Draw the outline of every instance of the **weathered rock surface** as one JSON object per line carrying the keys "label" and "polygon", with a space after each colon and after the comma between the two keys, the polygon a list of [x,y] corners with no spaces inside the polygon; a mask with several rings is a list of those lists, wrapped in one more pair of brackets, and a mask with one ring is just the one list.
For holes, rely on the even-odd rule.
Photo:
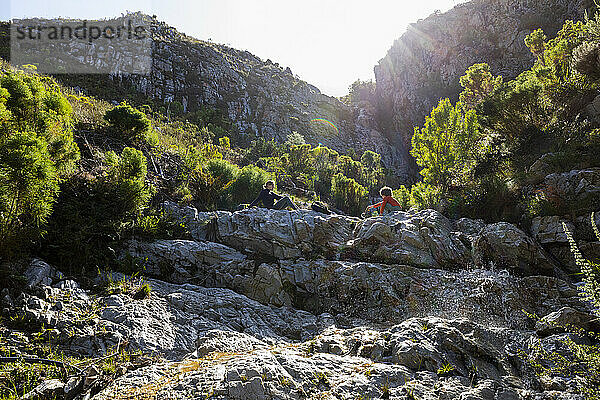
{"label": "weathered rock surface", "polygon": [[[154,248],[152,243],[144,245],[149,251],[147,256],[143,253],[137,253],[147,261],[148,271],[156,270],[155,265],[177,262],[185,266],[189,280],[207,287],[228,288],[264,304],[293,307],[309,311],[315,314],[330,313],[346,320],[363,319],[387,324],[396,323],[413,316],[468,316],[476,320],[516,327],[526,325],[526,315],[520,312],[519,307],[529,312],[547,313],[566,305],[581,306],[576,290],[561,280],[549,277],[537,276],[519,278],[509,275],[508,271],[464,270],[458,273],[431,268],[425,269],[400,265],[378,264],[362,262],[315,260],[282,260],[278,263],[263,263],[256,265],[242,258],[237,262],[225,261],[208,266],[198,261],[191,251],[182,251],[190,257],[172,261],[170,250],[161,256],[161,252],[169,248],[169,241],[159,241]],[[174,249],[181,245],[182,241],[172,241]],[[189,242],[194,250],[196,242]]]}
{"label": "weathered rock surface", "polygon": [[491,263],[498,268],[507,268],[527,275],[550,274],[554,271],[555,266],[540,246],[532,239],[513,225],[503,222],[499,222],[485,227],[474,243],[474,257],[478,265],[483,265],[487,263]]}
{"label": "weathered rock surface", "polygon": [[557,173],[546,176],[544,184],[546,195],[554,199],[568,204],[580,214],[597,211],[597,207],[600,202],[600,168],[592,168],[583,170],[573,170],[569,172]]}
{"label": "weathered rock surface", "polygon": [[[328,395],[340,399],[356,399],[359,395],[374,398],[416,397],[425,398],[575,399],[578,382],[559,376],[538,380],[523,356],[533,344],[555,351],[563,351],[566,324],[596,331],[600,327],[574,286],[555,276],[555,264],[537,242],[512,224],[464,219],[453,221],[432,210],[401,212],[363,220],[339,215],[325,215],[305,210],[291,212],[256,209],[234,212],[199,213],[191,207],[164,206],[190,229],[192,240],[129,241],[121,253],[135,258],[142,266],[151,290],[147,299],[134,300],[133,291],[113,290],[89,292],[41,260],[33,260],[25,270],[28,291],[16,295],[9,290],[2,290],[2,309],[16,310],[31,327],[40,326],[57,351],[88,356],[103,356],[118,346],[153,354],[164,360],[129,373],[115,381],[93,398],[196,398],[209,397],[225,399],[301,399]],[[536,240],[556,249],[564,247],[560,217],[543,217],[533,221],[532,232]],[[27,355],[28,336],[15,331],[4,342],[11,355]],[[109,274],[100,277],[97,283],[123,287],[143,284],[138,278]],[[583,220],[568,225],[576,230]]]}
{"label": "weathered rock surface", "polygon": [[531,231],[533,237],[543,244],[556,243],[568,243],[567,235],[562,224],[565,223],[569,232],[574,233],[574,224],[567,219],[556,216],[549,216],[547,217],[537,217],[532,220]]}
{"label": "weathered rock surface", "polygon": [[[103,356],[119,345],[153,354],[167,360],[128,373],[105,388],[94,399],[145,398],[298,399],[325,396],[340,399],[409,397],[541,399],[559,398],[574,399],[577,382],[555,378],[548,382],[539,381],[519,354],[543,336],[541,345],[556,349],[563,334],[555,325],[565,323],[594,328],[589,306],[583,303],[575,287],[550,275],[518,277],[505,271],[478,269],[441,269],[456,260],[471,259],[471,245],[477,253],[482,248],[478,241],[486,239],[486,249],[496,251],[513,260],[538,262],[539,247],[532,246],[532,239],[510,224],[485,225],[482,221],[450,221],[430,210],[385,216],[393,234],[381,228],[382,217],[363,220],[305,212],[287,213],[287,219],[271,210],[211,214],[173,208],[185,217],[196,240],[130,241],[123,250],[144,261],[145,272],[177,283],[146,279],[152,290],[147,298],[135,301],[130,293],[118,291],[92,293],[67,280],[54,267],[35,259],[27,269],[29,292],[16,296],[12,308],[21,313],[30,326],[43,325],[56,351],[92,356]],[[431,264],[402,265],[322,258],[323,254],[343,255],[371,245],[374,253],[385,245],[401,254],[397,235],[414,238],[408,243],[428,255]],[[5,343],[13,354],[24,354],[19,344],[29,339],[15,331]],[[110,273],[98,282],[127,284],[138,279]],[[306,246],[299,254],[318,255],[316,259],[292,257],[294,246]],[[547,316],[538,324],[529,315]],[[206,239],[227,241],[232,247]],[[331,252],[341,244],[343,252]],[[268,240],[271,246],[259,247]]]}
{"label": "weathered rock surface", "polygon": [[236,212],[198,213],[192,207],[180,208],[170,202],[164,206],[177,217],[184,219],[194,239],[201,242],[208,240],[220,242],[262,261],[286,260],[304,258],[348,259],[354,261],[379,262],[390,264],[403,264],[426,268],[464,269],[474,266],[489,267],[491,261],[497,268],[507,268],[531,275],[545,274],[552,275],[554,266],[538,243],[512,224],[502,223],[487,225],[482,221],[463,219],[454,222],[433,210],[398,212],[384,216],[360,220],[356,218],[338,215],[325,215],[306,210],[300,210],[291,212],[262,209],[253,209]]}
{"label": "weathered rock surface", "polygon": [[[207,342],[212,351],[196,358],[199,354],[180,362],[155,365],[124,376],[98,395],[96,399],[122,399],[143,396],[162,398],[168,395],[177,398],[192,398],[209,397],[227,399],[293,399],[330,397],[338,399],[375,398],[402,398],[410,394],[417,398],[475,398],[517,399],[532,397],[543,399],[550,398],[555,394],[535,391],[528,386],[531,381],[530,372],[525,372],[517,353],[526,346],[529,334],[505,329],[491,329],[463,319],[413,318],[384,331],[362,328],[346,330],[330,327],[310,341],[299,345],[281,344],[272,346],[247,338],[245,348],[231,348],[231,342],[243,342],[239,335],[226,332],[211,333],[200,347],[205,348]],[[578,398],[568,394],[561,398]]]}
{"label": "weathered rock surface", "polygon": [[75,292],[69,289],[55,289],[44,286],[45,298],[22,294],[17,303],[30,324],[44,324],[45,328],[57,333],[54,341],[64,349],[84,355],[101,355],[121,342],[127,342],[133,348],[171,358],[180,357],[195,350],[195,342],[205,331],[214,330],[241,332],[269,343],[306,339],[316,334],[319,328],[332,323],[331,316],[317,317],[307,312],[284,307],[280,308],[260,304],[230,290],[198,287],[193,285],[176,285],[154,280],[147,280],[152,290],[149,298],[137,301],[123,294],[100,296],[93,296],[82,290]]}
{"label": "weathered rock surface", "polygon": [[175,216],[184,218],[194,240],[208,240],[217,241],[246,253],[278,259],[292,259],[323,254],[334,254],[352,238],[352,233],[359,219],[340,215],[325,215],[308,210],[282,211],[257,208],[235,212],[198,213],[191,207],[182,209],[171,203],[166,203],[165,208],[173,212]]}
{"label": "weathered rock surface", "polygon": [[366,260],[371,259],[388,263],[399,263],[431,268],[442,267],[467,266],[472,263],[469,240],[466,236],[454,231],[451,222],[441,214],[433,210],[425,210],[414,213],[399,212],[381,217],[370,218],[359,223],[356,228],[352,239],[347,244],[349,248],[359,259]]}

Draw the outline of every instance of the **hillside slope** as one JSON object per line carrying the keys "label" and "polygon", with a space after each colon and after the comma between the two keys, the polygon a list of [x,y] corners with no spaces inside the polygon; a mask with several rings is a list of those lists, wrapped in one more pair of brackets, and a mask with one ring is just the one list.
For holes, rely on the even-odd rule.
{"label": "hillside slope", "polygon": [[[75,55],[94,54],[100,62],[99,69],[113,70],[112,75],[56,75],[57,79],[69,86],[75,86],[95,96],[115,101],[121,101],[123,90],[135,91],[145,97],[163,103],[170,111],[180,109],[183,113],[196,111],[208,107],[214,108],[230,120],[236,133],[251,139],[257,137],[283,142],[295,131],[302,135],[307,143],[315,145],[319,143],[342,153],[347,153],[351,150],[359,154],[368,149],[381,154],[385,165],[398,171],[400,177],[406,169],[404,156],[378,131],[373,110],[348,106],[337,99],[323,94],[316,87],[296,77],[291,70],[269,60],[264,61],[249,52],[210,42],[194,39],[159,21],[155,18],[139,12],[125,15],[119,18],[108,20],[112,25],[117,26],[130,19],[135,26],[150,26],[152,34],[152,67],[149,75],[131,75],[118,73],[118,65],[102,64],[103,60],[110,60],[111,46],[103,47],[80,42],[70,43],[70,52]],[[38,19],[31,19],[31,25],[44,26],[55,21]],[[0,39],[7,50],[6,38],[4,34]],[[123,54],[124,58],[137,56],[134,54]],[[322,120],[330,121],[334,127]],[[4,32],[8,28],[4,22]]]}

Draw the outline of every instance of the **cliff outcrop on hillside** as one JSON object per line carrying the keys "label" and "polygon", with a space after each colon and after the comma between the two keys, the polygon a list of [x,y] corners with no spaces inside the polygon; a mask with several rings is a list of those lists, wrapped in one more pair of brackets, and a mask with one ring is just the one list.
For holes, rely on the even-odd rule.
{"label": "cliff outcrop on hillside", "polygon": [[413,132],[413,127],[423,125],[425,117],[438,102],[440,98],[447,97],[456,100],[461,90],[459,79],[470,65],[483,62],[488,63],[494,75],[502,75],[507,81],[533,65],[534,59],[524,42],[525,37],[535,29],[542,28],[549,37],[555,34],[567,19],[581,19],[594,2],[588,0],[473,0],[457,6],[445,13],[437,13],[409,26],[408,31],[397,39],[387,54],[375,67],[376,89],[380,126],[391,137],[399,135],[402,142],[408,145]]}

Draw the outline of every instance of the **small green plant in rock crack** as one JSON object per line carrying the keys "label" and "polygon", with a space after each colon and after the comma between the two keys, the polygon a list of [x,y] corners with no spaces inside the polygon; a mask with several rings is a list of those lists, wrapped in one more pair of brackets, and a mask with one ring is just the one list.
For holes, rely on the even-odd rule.
{"label": "small green plant in rock crack", "polygon": [[410,388],[406,388],[406,396],[408,400],[418,400],[418,399],[415,394],[414,389]]}
{"label": "small green plant in rock crack", "polygon": [[319,386],[322,385],[328,388],[332,387],[327,376],[324,372],[313,372],[313,377],[312,381],[315,386]]}
{"label": "small green plant in rock crack", "polygon": [[146,283],[141,286],[133,296],[133,299],[138,300],[140,300],[145,299],[149,297],[151,292],[151,288],[149,284]]}
{"label": "small green plant in rock crack", "polygon": [[108,295],[119,294],[124,294],[132,296],[134,299],[138,300],[147,298],[150,294],[151,290],[151,286],[145,282],[143,277],[139,276],[137,272],[128,277],[124,276],[119,280],[114,280],[111,273],[108,272],[106,289],[105,290]]}
{"label": "small green plant in rock crack", "polygon": [[381,398],[382,399],[389,399],[391,394],[390,389],[389,381],[386,379],[384,383],[381,388],[381,393],[382,391]]}
{"label": "small green plant in rock crack", "polygon": [[448,363],[444,363],[439,369],[438,367],[437,374],[440,376],[448,376],[452,374],[456,369],[455,368],[452,364]]}
{"label": "small green plant in rock crack", "polygon": [[305,352],[307,356],[313,356],[316,351],[316,341],[313,339],[308,342],[306,348],[305,347]]}
{"label": "small green plant in rock crack", "polygon": [[247,375],[243,374],[245,375],[240,375],[240,380],[243,382],[247,382],[248,380],[248,379]]}
{"label": "small green plant in rock crack", "polygon": [[282,375],[279,375],[277,379],[278,379],[279,384],[282,386],[291,386],[291,381],[286,377]]}

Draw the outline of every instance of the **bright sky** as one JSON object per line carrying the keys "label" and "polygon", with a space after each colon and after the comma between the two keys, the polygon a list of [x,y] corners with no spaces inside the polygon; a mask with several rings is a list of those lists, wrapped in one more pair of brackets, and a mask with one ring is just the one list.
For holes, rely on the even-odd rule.
{"label": "bright sky", "polygon": [[374,79],[373,68],[385,55],[395,39],[401,36],[409,24],[429,15],[436,10],[445,11],[466,0],[254,0],[110,0],[92,1],[70,0],[0,0],[0,19],[31,17],[64,17],[93,19],[118,16],[127,10],[134,11],[140,10],[156,17],[183,32],[199,39],[208,39],[250,52],[264,59],[268,58],[284,67],[289,67],[304,80],[318,87],[323,93],[334,96],[346,95],[348,86],[358,78],[365,80]]}

